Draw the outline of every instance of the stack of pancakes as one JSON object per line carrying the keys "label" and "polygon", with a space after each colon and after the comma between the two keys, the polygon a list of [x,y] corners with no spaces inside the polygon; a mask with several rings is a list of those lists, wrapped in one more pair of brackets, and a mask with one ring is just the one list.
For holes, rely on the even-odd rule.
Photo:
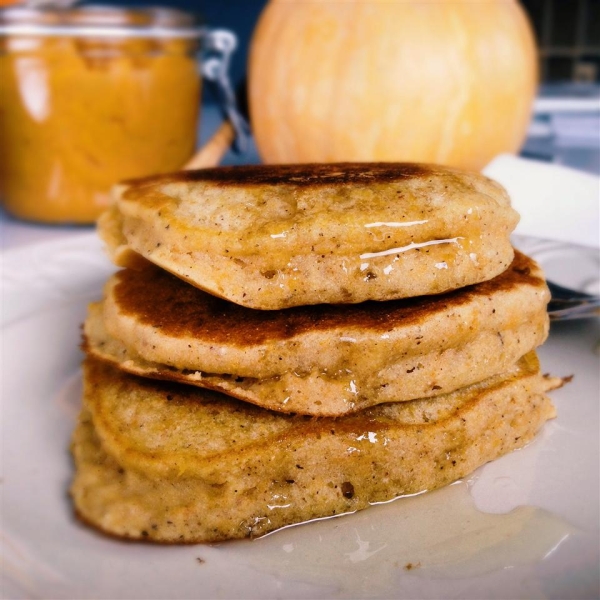
{"label": "stack of pancakes", "polygon": [[365,508],[370,504],[439,487],[467,475],[482,464],[527,443],[555,411],[545,392],[559,383],[540,374],[535,348],[547,338],[549,293],[537,263],[512,249],[509,236],[519,219],[502,187],[479,174],[434,166],[407,164],[333,164],[219,168],[145,179],[118,186],[115,204],[100,220],[100,231],[116,264],[126,267],[108,280],[103,300],[91,305],[84,329],[84,406],[71,444],[77,469],[71,491],[78,516],[96,528],[121,537],[168,542],[202,542],[258,535],[289,524]]}

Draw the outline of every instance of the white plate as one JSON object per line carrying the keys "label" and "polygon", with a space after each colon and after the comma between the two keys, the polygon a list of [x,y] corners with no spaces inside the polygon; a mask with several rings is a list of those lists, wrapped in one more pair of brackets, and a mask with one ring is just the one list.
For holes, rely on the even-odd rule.
{"label": "white plate", "polygon": [[[539,438],[524,449],[484,466],[469,480],[435,492],[376,506],[360,513],[286,529],[258,540],[207,546],[164,547],[120,542],[99,535],[75,522],[66,493],[72,471],[67,447],[79,404],[79,335],[87,301],[99,296],[102,284],[111,269],[94,236],[85,236],[62,243],[53,242],[5,253],[2,265],[2,528],[3,551],[2,596],[6,598],[283,598],[598,598],[599,530],[599,401],[598,346],[600,331],[597,320],[556,324],[540,353],[544,370],[563,376],[574,374],[573,382],[552,394],[558,409],[558,419],[546,425]],[[573,251],[586,264],[595,265],[596,251],[577,247]]]}

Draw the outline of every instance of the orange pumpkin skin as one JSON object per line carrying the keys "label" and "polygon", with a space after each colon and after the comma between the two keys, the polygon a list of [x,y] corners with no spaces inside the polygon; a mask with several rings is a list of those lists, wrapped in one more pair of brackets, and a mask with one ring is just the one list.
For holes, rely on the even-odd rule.
{"label": "orange pumpkin skin", "polygon": [[432,162],[478,170],[500,153],[518,151],[525,137],[537,84],[537,60],[534,36],[523,9],[515,0],[455,1],[338,1],[272,0],[262,13],[251,43],[249,59],[249,102],[254,135],[262,160],[268,163],[358,161],[411,161]]}

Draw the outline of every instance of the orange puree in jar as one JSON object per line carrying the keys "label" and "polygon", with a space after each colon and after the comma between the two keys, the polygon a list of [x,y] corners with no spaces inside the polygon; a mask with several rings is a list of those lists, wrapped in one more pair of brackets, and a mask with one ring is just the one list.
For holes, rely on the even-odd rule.
{"label": "orange puree in jar", "polygon": [[[153,11],[124,11],[117,9],[76,9],[59,14],[27,11],[42,16],[29,32],[22,29],[0,37],[0,196],[7,211],[20,218],[44,222],[91,223],[108,204],[110,187],[122,179],[175,170],[182,166],[194,151],[201,84],[196,57],[198,39],[188,27],[189,38],[176,38],[177,29],[173,24],[155,23],[157,17]],[[169,11],[159,11],[162,19]]]}

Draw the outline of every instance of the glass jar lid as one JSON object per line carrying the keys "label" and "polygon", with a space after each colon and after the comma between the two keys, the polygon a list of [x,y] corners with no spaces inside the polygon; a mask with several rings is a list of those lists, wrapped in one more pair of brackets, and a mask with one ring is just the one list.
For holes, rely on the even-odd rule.
{"label": "glass jar lid", "polygon": [[183,39],[195,40],[203,37],[205,30],[197,16],[180,10],[168,8],[122,8],[113,6],[88,5],[68,8],[48,8],[12,7],[0,9],[0,35],[63,37]]}

